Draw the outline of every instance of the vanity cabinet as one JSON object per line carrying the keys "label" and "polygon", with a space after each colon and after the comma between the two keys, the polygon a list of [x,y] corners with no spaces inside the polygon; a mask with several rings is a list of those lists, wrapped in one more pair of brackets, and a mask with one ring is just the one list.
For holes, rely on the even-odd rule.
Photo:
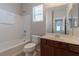
{"label": "vanity cabinet", "polygon": [[44,56],[79,56],[79,45],[76,45],[68,43],[57,41],[44,38],[40,38],[40,42],[41,40],[40,45],[40,49],[41,53],[40,51],[41,54],[39,55]]}
{"label": "vanity cabinet", "polygon": [[40,41],[41,44],[40,45],[41,49],[40,47],[41,51],[41,56],[50,56],[54,55],[54,47],[47,45],[45,44],[47,44],[47,40],[44,39],[43,41],[41,38],[41,43]]}

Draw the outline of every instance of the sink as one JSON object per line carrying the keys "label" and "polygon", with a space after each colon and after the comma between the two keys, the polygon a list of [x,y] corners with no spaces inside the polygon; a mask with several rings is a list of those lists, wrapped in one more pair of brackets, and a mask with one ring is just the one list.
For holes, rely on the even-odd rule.
{"label": "sink", "polygon": [[58,38],[61,36],[57,34],[54,36]]}

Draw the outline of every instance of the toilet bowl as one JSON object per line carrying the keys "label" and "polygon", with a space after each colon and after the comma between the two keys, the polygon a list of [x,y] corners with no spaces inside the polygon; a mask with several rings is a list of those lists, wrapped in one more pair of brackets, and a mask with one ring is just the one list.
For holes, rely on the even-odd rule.
{"label": "toilet bowl", "polygon": [[33,55],[33,52],[35,49],[36,44],[34,43],[28,43],[30,44],[26,44],[24,47],[24,51],[27,57],[28,56],[31,55],[29,56]]}
{"label": "toilet bowl", "polygon": [[35,52],[34,51],[36,47],[39,43],[40,36],[34,35],[32,35],[32,42],[31,42],[27,44],[25,44],[24,49],[25,55],[28,56],[33,56],[33,55]]}

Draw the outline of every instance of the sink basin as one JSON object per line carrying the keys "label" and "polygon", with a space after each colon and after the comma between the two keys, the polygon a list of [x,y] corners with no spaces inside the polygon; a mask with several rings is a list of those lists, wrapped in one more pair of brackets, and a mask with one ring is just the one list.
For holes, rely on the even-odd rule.
{"label": "sink basin", "polygon": [[61,35],[57,35],[56,33],[55,37],[59,38],[60,36]]}

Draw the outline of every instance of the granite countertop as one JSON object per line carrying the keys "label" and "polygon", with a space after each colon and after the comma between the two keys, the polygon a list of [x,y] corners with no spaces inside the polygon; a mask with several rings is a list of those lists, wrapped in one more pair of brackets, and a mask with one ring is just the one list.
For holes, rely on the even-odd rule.
{"label": "granite countertop", "polygon": [[40,38],[44,38],[45,39],[58,41],[63,42],[74,44],[79,45],[79,37],[70,35],[58,34],[51,33],[47,33],[46,35],[40,37]]}

